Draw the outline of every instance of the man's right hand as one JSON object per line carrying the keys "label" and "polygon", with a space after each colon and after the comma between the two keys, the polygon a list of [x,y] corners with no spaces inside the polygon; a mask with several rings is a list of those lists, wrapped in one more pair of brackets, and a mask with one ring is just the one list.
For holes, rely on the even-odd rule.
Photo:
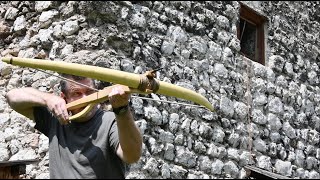
{"label": "man's right hand", "polygon": [[46,103],[48,108],[54,115],[59,121],[60,123],[64,125],[69,123],[69,115],[66,106],[66,102],[63,98],[52,94],[52,95],[47,97],[46,99]]}
{"label": "man's right hand", "polygon": [[66,108],[66,104],[65,100],[61,97],[56,95],[40,91],[36,89],[29,87],[25,88],[13,89],[6,94],[6,97],[11,108],[23,115],[33,120],[34,120],[33,112],[33,108],[36,106],[46,106],[54,115],[59,121],[62,124],[67,124],[69,121],[69,116]]}

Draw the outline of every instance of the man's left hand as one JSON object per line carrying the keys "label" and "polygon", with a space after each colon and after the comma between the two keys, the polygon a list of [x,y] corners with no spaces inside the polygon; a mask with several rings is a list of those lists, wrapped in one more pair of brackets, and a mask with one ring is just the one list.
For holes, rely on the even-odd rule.
{"label": "man's left hand", "polygon": [[130,95],[129,93],[125,93],[124,89],[122,88],[125,86],[121,85],[116,85],[111,91],[108,96],[110,102],[113,108],[117,108],[119,107],[128,105],[129,101]]}

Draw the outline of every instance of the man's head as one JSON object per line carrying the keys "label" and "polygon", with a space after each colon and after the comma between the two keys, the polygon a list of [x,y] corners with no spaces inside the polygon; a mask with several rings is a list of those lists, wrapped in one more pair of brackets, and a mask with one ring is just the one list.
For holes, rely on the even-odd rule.
{"label": "man's head", "polygon": [[[95,91],[93,89],[97,88],[96,87],[96,85],[93,79],[86,77],[72,75],[66,74],[62,74],[61,76],[72,81],[76,81],[77,82],[85,85],[86,86],[82,86],[89,90]],[[81,86],[82,85],[74,86],[78,84],[65,80],[61,80],[60,83],[60,87],[61,91],[67,98],[71,98],[72,94],[71,94],[75,87]],[[87,86],[88,86],[92,88],[92,89],[85,87]]]}
{"label": "man's head", "polygon": [[[67,79],[70,79],[71,81],[75,81],[84,85],[77,84],[66,80],[60,80],[61,97],[65,99],[66,103],[69,103],[81,98],[89,95],[95,92],[94,88],[95,89],[96,88],[94,80],[90,78],[72,75],[66,74],[62,74],[62,78],[63,77]],[[72,111],[72,114],[75,114],[79,112],[84,109],[84,107]]]}

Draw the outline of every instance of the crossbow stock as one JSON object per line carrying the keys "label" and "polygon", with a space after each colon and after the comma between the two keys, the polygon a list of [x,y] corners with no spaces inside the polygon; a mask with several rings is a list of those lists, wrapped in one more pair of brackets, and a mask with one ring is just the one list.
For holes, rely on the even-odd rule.
{"label": "crossbow stock", "polygon": [[[125,86],[125,93],[131,93],[146,94],[155,93],[180,98],[191,101],[204,106],[213,112],[214,108],[206,98],[192,90],[176,85],[162,81],[156,79],[154,71],[148,71],[144,74],[137,74],[106,68],[88,65],[86,65],[61,61],[55,61],[39,59],[12,57],[2,57],[1,60],[9,64],[25,67],[55,71],[61,73],[69,74],[86,77],[117,84],[121,84]],[[76,109],[82,107],[86,107],[80,112],[70,117],[69,120],[73,120],[82,117],[94,107],[98,103],[108,100],[108,95],[113,87],[112,85],[97,92],[72,102],[67,104],[67,109],[70,110]]]}

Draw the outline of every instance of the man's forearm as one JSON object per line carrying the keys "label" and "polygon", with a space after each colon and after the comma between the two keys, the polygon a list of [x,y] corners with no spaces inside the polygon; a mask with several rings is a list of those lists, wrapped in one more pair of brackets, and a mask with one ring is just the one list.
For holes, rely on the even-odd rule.
{"label": "man's forearm", "polygon": [[139,130],[134,121],[134,119],[132,115],[130,110],[127,111],[127,112],[121,115],[116,116],[117,120],[118,130],[120,143],[123,153],[124,158],[126,162],[131,163],[138,161],[141,155],[142,151],[142,136]]}
{"label": "man's forearm", "polygon": [[6,94],[6,97],[10,106],[15,110],[27,109],[31,108],[35,106],[46,106],[46,100],[50,94],[43,92],[40,91],[36,89],[30,88],[21,88],[19,89],[14,89],[10,91]]}
{"label": "man's forearm", "polygon": [[39,91],[39,90],[27,87],[28,88],[24,88],[14,89],[10,91],[6,94],[6,96],[8,103],[12,109],[25,116],[29,118],[30,119],[34,119],[33,114],[33,107],[38,106],[47,106],[47,99],[50,98],[51,94]]}

